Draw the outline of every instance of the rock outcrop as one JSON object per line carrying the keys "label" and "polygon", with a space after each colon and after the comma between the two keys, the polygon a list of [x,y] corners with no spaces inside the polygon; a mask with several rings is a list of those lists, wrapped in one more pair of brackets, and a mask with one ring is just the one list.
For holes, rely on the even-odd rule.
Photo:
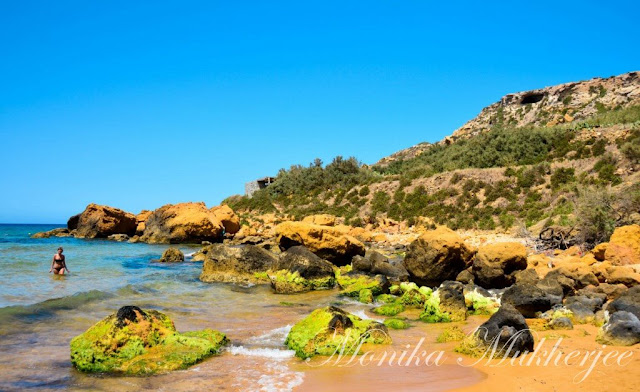
{"label": "rock outcrop", "polygon": [[365,256],[365,247],[360,241],[354,238],[335,227],[312,224],[301,222],[286,221],[276,226],[276,241],[281,249],[285,250],[293,246],[302,245],[320,257],[329,261],[336,265],[341,266],[351,263],[352,258],[357,255]]}
{"label": "rock outcrop", "polygon": [[111,235],[116,234],[124,234],[131,236],[135,234],[136,226],[136,217],[132,214],[116,208],[94,204],[89,204],[79,216],[76,224],[75,217],[72,217],[73,221],[70,227],[75,226],[74,236],[78,238],[106,238]]}
{"label": "rock outcrop", "polygon": [[247,245],[240,247],[232,247],[221,244],[215,244],[207,246],[202,272],[199,279],[204,282],[256,283],[271,283],[266,271],[271,270],[277,261],[277,257],[270,252],[260,247],[252,245]]}
{"label": "rock outcrop", "polygon": [[61,237],[69,237],[73,235],[70,232],[67,228],[56,228],[45,232],[41,232],[35,233],[30,237],[32,238],[40,238]]}
{"label": "rock outcrop", "polygon": [[527,269],[527,250],[525,246],[520,243],[511,243],[503,242],[486,245],[479,248],[474,258],[473,263],[472,272],[474,276],[474,283],[484,288],[504,288],[510,286],[516,282],[516,272]]}
{"label": "rock outcrop", "polygon": [[467,309],[463,292],[464,287],[462,283],[453,281],[445,281],[425,302],[424,310],[420,315],[420,320],[431,323],[464,321],[466,318],[466,313]]}
{"label": "rock outcrop", "polygon": [[609,317],[607,323],[603,325],[599,331],[596,339],[598,343],[616,346],[631,346],[640,343],[640,321],[637,316],[632,313],[624,311],[618,311]]}
{"label": "rock outcrop", "polygon": [[311,215],[306,217],[302,219],[302,222],[312,224],[327,226],[335,226],[336,222],[336,217],[332,215],[328,214],[319,214],[315,215]]}
{"label": "rock outcrop", "polygon": [[468,267],[474,253],[457,233],[445,227],[440,227],[427,232],[410,244],[403,264],[409,275],[411,280],[421,285],[436,286],[447,280],[455,280],[458,274]]}
{"label": "rock outcrop", "polygon": [[287,337],[285,343],[290,349],[295,351],[297,356],[304,359],[317,355],[352,354],[358,349],[360,342],[376,344],[390,344],[391,340],[386,325],[372,320],[364,320],[337,307],[332,306],[314,310],[309,316],[294,325]]}
{"label": "rock outcrop", "polygon": [[170,204],[161,207],[151,213],[146,220],[144,232],[140,239],[144,242],[155,243],[200,243],[204,241],[216,242],[221,241],[223,232],[223,226],[214,213],[209,210],[204,203],[182,203],[174,205]]}
{"label": "rock outcrop", "polygon": [[85,372],[126,374],[133,375],[146,375],[183,369],[219,352],[223,345],[228,341],[224,334],[209,329],[178,334],[172,321],[163,313],[153,310],[143,310],[135,306],[126,306],[119,309],[117,313],[111,315],[96,324],[87,331],[71,340],[71,362],[79,370]]}
{"label": "rock outcrop", "polygon": [[335,279],[333,265],[327,261],[319,257],[302,246],[294,246],[283,252],[268,273],[272,286],[276,293],[294,293],[322,289],[328,289],[335,286]]}

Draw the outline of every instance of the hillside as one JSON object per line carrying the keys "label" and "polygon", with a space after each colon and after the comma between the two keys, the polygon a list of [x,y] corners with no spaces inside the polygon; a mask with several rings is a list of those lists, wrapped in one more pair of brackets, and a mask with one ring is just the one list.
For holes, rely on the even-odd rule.
{"label": "hillside", "polygon": [[376,226],[391,219],[408,227],[425,220],[457,229],[539,231],[545,227],[554,226],[567,228],[576,226],[582,242],[593,243],[606,237],[616,225],[637,220],[640,207],[640,79],[636,71],[611,78],[564,84],[505,96],[498,102],[483,109],[478,116],[440,142],[419,144],[382,159],[373,166],[362,165],[354,158],[345,159],[338,157],[325,166],[318,160],[308,166],[295,165],[279,172],[273,184],[252,197],[232,196],[225,201],[249,222],[266,213],[299,219],[312,214],[327,213],[344,218],[345,223],[354,226]]}

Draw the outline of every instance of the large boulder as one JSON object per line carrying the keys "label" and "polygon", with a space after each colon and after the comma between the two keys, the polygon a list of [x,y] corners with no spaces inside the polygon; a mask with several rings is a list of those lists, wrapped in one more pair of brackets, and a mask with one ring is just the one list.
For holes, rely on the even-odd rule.
{"label": "large boulder", "polygon": [[614,265],[640,264],[640,225],[629,225],[617,228],[616,228],[610,239],[605,252],[605,259]]}
{"label": "large boulder", "polygon": [[330,306],[315,310],[307,317],[294,325],[286,338],[285,343],[290,349],[295,351],[297,356],[305,359],[317,355],[354,354],[360,343],[385,344],[390,344],[391,340],[386,325],[373,320],[364,320],[337,307]]}
{"label": "large boulder", "polygon": [[501,304],[510,304],[523,315],[528,318],[534,318],[538,312],[544,312],[550,309],[555,305],[561,303],[562,297],[551,295],[535,285],[524,283],[517,283],[506,290],[503,294],[501,300]]}
{"label": "large boulder", "polygon": [[420,315],[420,320],[430,323],[465,321],[467,308],[464,295],[464,286],[462,283],[453,281],[445,281],[442,284],[425,302],[424,310]]}
{"label": "large boulder", "polygon": [[606,324],[603,325],[599,331],[596,339],[598,343],[617,346],[631,346],[640,343],[640,321],[636,315],[630,312],[622,311],[618,311],[610,316]]}
{"label": "large boulder", "polygon": [[469,266],[473,252],[464,242],[462,238],[455,232],[445,227],[438,227],[437,229],[428,231],[410,244],[403,264],[409,275],[411,280],[421,285],[436,286],[447,280],[455,280],[458,274]]}
{"label": "large boulder", "polygon": [[[135,215],[119,209],[107,206],[93,204],[89,204],[79,216],[73,236],[80,238],[106,238],[113,234],[124,234],[131,236],[135,234],[136,226],[136,220]],[[76,223],[72,222],[71,227]]]}
{"label": "large boulder", "polygon": [[512,306],[508,304],[503,304],[498,311],[489,318],[486,322],[479,326],[473,336],[478,347],[483,350],[489,352],[495,357],[516,357],[526,352],[532,352],[534,349],[534,339],[524,317]]}
{"label": "large boulder", "polygon": [[480,247],[474,258],[473,263],[472,271],[475,278],[474,283],[485,288],[504,288],[510,286],[516,282],[516,272],[527,269],[527,249],[523,244],[515,242],[503,242],[499,243],[490,244]]}
{"label": "large boulder", "polygon": [[199,278],[204,282],[257,283],[271,283],[266,271],[273,268],[278,258],[270,252],[260,247],[252,245],[247,245],[240,247],[232,247],[221,244],[213,244],[206,247],[205,257],[202,272]]}
{"label": "large boulder", "polygon": [[239,218],[235,213],[229,206],[225,205],[222,205],[211,208],[210,210],[219,222],[221,222],[224,228],[226,233],[231,234],[236,234],[240,229],[240,222]]}
{"label": "large boulder", "polygon": [[96,324],[85,332],[71,340],[71,362],[79,370],[85,372],[126,374],[133,375],[145,375],[183,369],[219,352],[223,345],[228,341],[224,334],[209,329],[178,334],[172,321],[163,313],[153,310],[143,310],[135,306],[126,306]]}
{"label": "large boulder", "polygon": [[360,241],[346,234],[337,228],[329,226],[325,226],[300,222],[287,221],[276,226],[276,241],[281,249],[285,250],[293,246],[302,245],[320,257],[329,261],[336,265],[341,266],[349,264],[355,255],[365,256],[365,247]]}
{"label": "large boulder", "polygon": [[223,225],[211,211],[207,208],[205,204],[201,203],[182,203],[173,205],[169,204],[161,207],[152,212],[146,220],[144,232],[140,239],[144,242],[155,243],[200,243],[204,241],[216,242],[221,241],[223,233]]}
{"label": "large boulder", "polygon": [[272,285],[276,293],[294,293],[322,289],[328,289],[334,287],[335,283],[334,268],[332,264],[311,252],[303,246],[294,246],[282,253],[268,274]]}
{"label": "large boulder", "polygon": [[387,293],[390,286],[388,279],[382,275],[373,275],[351,270],[349,265],[335,270],[337,282],[341,290],[341,295],[357,298],[361,298],[364,294],[361,294],[364,290],[367,295],[374,296]]}

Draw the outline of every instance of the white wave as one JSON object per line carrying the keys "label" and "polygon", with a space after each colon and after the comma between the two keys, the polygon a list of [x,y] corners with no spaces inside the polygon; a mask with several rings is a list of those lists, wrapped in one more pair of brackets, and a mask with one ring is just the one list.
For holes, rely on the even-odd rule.
{"label": "white wave", "polygon": [[255,344],[270,345],[280,345],[284,344],[285,339],[292,327],[292,325],[285,325],[287,326],[280,327],[267,332],[259,336],[253,337],[248,339],[247,343]]}
{"label": "white wave", "polygon": [[192,252],[190,253],[186,253],[184,254],[185,258],[192,258],[196,252]]}
{"label": "white wave", "polygon": [[246,348],[243,346],[229,346],[226,351],[234,355],[240,355],[258,357],[262,357],[277,360],[282,360],[291,358],[295,356],[295,351],[291,350],[285,350],[270,348]]}
{"label": "white wave", "polygon": [[361,319],[372,320],[379,322],[383,322],[385,320],[368,316],[363,309],[358,309],[360,310],[353,311],[352,313],[357,316],[361,318]]}
{"label": "white wave", "polygon": [[258,385],[260,385],[260,391],[271,392],[280,392],[291,391],[296,387],[303,383],[304,376],[304,372],[292,372],[286,365],[278,363],[273,363],[268,366],[268,370],[270,374],[262,374],[258,380]]}

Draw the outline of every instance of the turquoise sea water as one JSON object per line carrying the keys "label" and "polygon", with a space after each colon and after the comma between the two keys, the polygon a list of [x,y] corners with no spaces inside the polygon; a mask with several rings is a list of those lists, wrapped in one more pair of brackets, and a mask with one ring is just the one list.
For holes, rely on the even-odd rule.
{"label": "turquoise sea water", "polygon": [[[479,372],[454,366],[413,370],[381,369],[374,367],[349,370],[327,366],[311,366],[295,357],[283,344],[290,327],[317,307],[336,304],[363,317],[375,317],[369,306],[340,298],[336,290],[290,295],[275,295],[268,286],[245,287],[229,284],[209,284],[198,281],[202,264],[189,261],[169,264],[154,262],[168,246],[65,238],[31,239],[30,234],[60,226],[54,225],[0,225],[0,249],[2,268],[0,279],[0,391],[44,390],[138,391],[143,390],[192,391],[204,390],[253,391],[326,390],[325,378],[350,390],[359,386],[372,391],[397,386],[396,376],[402,375],[405,390],[436,391],[476,382],[482,377]],[[69,341],[125,304],[163,311],[172,318],[180,331],[211,328],[225,332],[232,342],[221,356],[211,358],[187,370],[144,378],[82,374],[72,367],[69,358]],[[63,246],[71,274],[59,277],[48,273],[57,246]],[[393,348],[417,342],[426,330],[422,327],[399,332],[392,331]],[[178,246],[187,256],[197,250],[198,246]]]}

